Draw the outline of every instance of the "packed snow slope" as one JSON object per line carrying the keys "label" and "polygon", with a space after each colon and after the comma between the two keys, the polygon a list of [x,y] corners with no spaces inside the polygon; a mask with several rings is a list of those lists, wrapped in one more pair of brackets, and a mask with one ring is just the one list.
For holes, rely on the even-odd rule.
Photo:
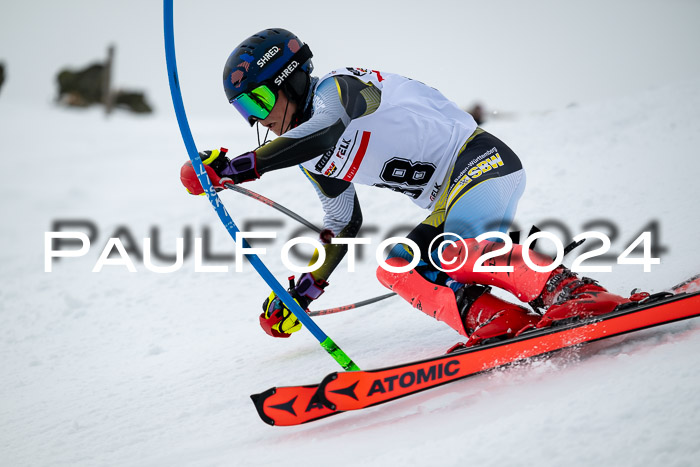
{"label": "packed snow slope", "polygon": [[[188,227],[200,239],[209,228],[215,254],[233,253],[233,246],[205,198],[186,195],[178,181],[178,168],[185,156],[172,118],[135,119],[119,114],[106,121],[95,110],[85,113],[0,107],[3,124],[2,158],[2,285],[0,299],[0,444],[1,465],[295,465],[355,464],[384,465],[532,464],[547,465],[692,465],[700,453],[700,364],[700,321],[690,320],[558,355],[550,359],[483,375],[380,407],[293,428],[271,428],[260,421],[248,396],[276,385],[313,383],[338,368],[305,330],[284,341],[270,338],[259,329],[257,316],[268,288],[246,262],[238,273],[231,263],[204,261],[206,267],[229,266],[229,273],[196,272],[192,254],[177,272],[161,274],[149,271],[133,252],[136,273],[123,266],[105,265],[100,273],[91,272],[111,235],[143,250],[142,239],[158,231],[158,249],[170,255]],[[645,274],[640,266],[613,265],[613,272],[593,275],[613,291],[627,292],[636,286],[653,292],[699,271],[696,149],[700,143],[700,85],[679,83],[635,95],[487,124],[486,128],[510,143],[522,157],[530,179],[516,221],[523,227],[554,218],[580,234],[587,222],[603,219],[620,229],[611,250],[619,254],[652,219],[658,222],[659,241],[666,249],[661,263]],[[397,299],[316,320],[362,367],[367,369],[439,354],[461,338],[455,333]],[[344,264],[315,308],[341,305],[384,292],[374,278],[373,248],[392,225],[417,223],[425,215],[399,194],[360,187],[366,225],[378,227],[372,246],[351,274]],[[54,260],[51,273],[44,272],[44,235],[57,219],[92,221],[99,229],[87,256]],[[296,169],[268,174],[248,187],[282,203],[319,224],[322,216],[311,187]],[[282,281],[287,277],[278,253],[295,226],[262,204],[228,191],[221,196],[240,224],[254,220],[280,220],[279,235],[263,258]],[[247,128],[225,131],[221,123],[199,121],[194,132],[206,139],[214,132],[237,153],[236,134]],[[48,148],[34,146],[38,132]],[[33,164],[21,163],[20,155],[31,155]]]}
{"label": "packed snow slope", "polygon": [[[558,353],[552,357],[485,374],[381,406],[297,427],[269,427],[260,421],[248,396],[274,386],[315,383],[339,368],[305,329],[286,340],[269,338],[257,325],[261,304],[270,290],[247,262],[238,273],[234,262],[211,259],[234,253],[234,245],[205,198],[187,195],[178,180],[180,164],[187,159],[174,116],[165,105],[155,116],[138,118],[119,112],[106,119],[99,109],[72,111],[55,108],[34,74],[22,74],[22,63],[0,91],[0,186],[2,190],[0,241],[0,466],[398,465],[540,465],[691,466],[700,457],[700,320],[694,319]],[[671,71],[660,83],[578,99],[575,106],[554,105],[536,113],[525,103],[507,118],[491,118],[483,127],[508,143],[521,157],[528,173],[528,185],[515,221],[524,230],[537,223],[561,238],[594,229],[611,236],[612,272],[589,274],[614,292],[627,293],[634,287],[656,292],[700,271],[699,216],[700,82]],[[368,307],[317,318],[317,322],[364,370],[440,354],[462,338],[396,297]],[[395,227],[403,234],[428,214],[392,191],[358,187],[369,245],[352,274],[344,261],[314,309],[342,305],[386,292],[374,278],[376,245]],[[231,192],[220,194],[236,222],[248,230],[277,232],[262,258],[281,282],[289,275],[279,258],[282,245],[296,233],[297,225],[263,204]],[[223,118],[218,110],[190,114],[195,140],[201,149],[225,146],[235,155],[255,147],[255,135],[230,108]],[[246,187],[281,203],[319,225],[323,215],[312,188],[298,169],[270,173]],[[96,228],[86,255],[51,261],[52,272],[45,272],[45,235],[59,222],[77,222]],[[228,272],[198,272],[191,250],[179,270],[164,274],[149,270],[142,259],[146,237],[161,254],[174,255],[177,237],[204,239],[208,247],[204,268],[228,268]],[[653,230],[662,262],[644,273],[641,266],[615,264],[616,257],[645,229]],[[163,57],[150,39],[143,42],[145,78],[167,89]],[[110,237],[120,237],[137,272],[122,265],[107,265],[92,273]],[[208,107],[202,82],[184,88],[185,106]],[[364,65],[360,57],[338,54],[329,59],[317,72],[344,65]],[[421,69],[412,75],[443,90],[450,64],[435,81]],[[187,67],[187,50],[177,58],[185,71],[182,83],[193,82],[198,66]],[[208,35],[193,27],[177,40],[206,42]],[[55,52],[75,37],[68,33],[44,44]],[[473,97],[448,86],[447,94],[465,104]],[[403,56],[407,69],[382,68],[411,75],[416,63]],[[142,39],[153,33],[152,29],[134,27]],[[166,267],[175,261],[153,258],[156,266]],[[17,41],[38,40],[36,35],[16,35]],[[570,87],[587,90],[586,78]],[[220,63],[210,86],[218,86]],[[548,95],[544,84],[531,94]],[[379,57],[366,65],[382,69]],[[25,50],[38,51],[38,44],[24,44]],[[697,63],[698,54],[687,54],[688,62]],[[691,29],[678,28],[679,41]],[[306,27],[301,19],[289,29]]]}

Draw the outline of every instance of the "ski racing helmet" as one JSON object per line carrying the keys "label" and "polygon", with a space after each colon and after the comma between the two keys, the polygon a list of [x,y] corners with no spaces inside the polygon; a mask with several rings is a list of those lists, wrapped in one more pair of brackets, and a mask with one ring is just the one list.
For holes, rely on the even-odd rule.
{"label": "ski racing helmet", "polygon": [[283,90],[289,99],[298,103],[306,96],[310,83],[310,74],[313,69],[311,50],[296,35],[284,29],[275,28],[261,31],[247,38],[233,50],[226,62],[223,75],[224,90],[229,101],[252,126],[258,120],[265,120],[276,103],[278,90]]}

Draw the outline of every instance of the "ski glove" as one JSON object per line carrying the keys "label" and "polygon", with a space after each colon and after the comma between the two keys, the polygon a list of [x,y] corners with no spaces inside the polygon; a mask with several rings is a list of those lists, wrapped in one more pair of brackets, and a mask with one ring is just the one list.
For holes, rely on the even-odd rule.
{"label": "ski glove", "polygon": [[[260,177],[256,169],[255,152],[246,153],[231,160],[226,155],[228,150],[224,147],[219,150],[205,151],[199,153],[208,175],[216,191],[224,190],[224,183],[230,183],[237,184],[249,181],[254,180]],[[199,195],[203,195],[204,191],[201,186],[191,162],[191,160],[182,165],[180,177],[183,184],[190,194]]]}
{"label": "ski glove", "polygon": [[[298,320],[273,291],[263,304],[263,312],[260,316],[260,324],[264,331],[269,335],[274,337],[285,338],[289,337],[292,333],[301,329],[301,324]],[[291,284],[289,292],[293,299],[300,305],[302,309],[307,310],[308,305],[322,294],[324,289],[328,284],[324,279],[315,279],[311,273],[305,273],[299,279],[296,285],[293,284],[293,277],[289,279]]]}

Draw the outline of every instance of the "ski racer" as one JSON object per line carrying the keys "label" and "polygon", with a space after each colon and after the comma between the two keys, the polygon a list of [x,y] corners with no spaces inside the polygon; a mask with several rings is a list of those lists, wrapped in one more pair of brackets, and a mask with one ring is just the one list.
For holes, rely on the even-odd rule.
{"label": "ski racer", "polygon": [[[473,238],[487,231],[507,232],[526,184],[525,170],[516,154],[500,140],[477,126],[473,118],[436,90],[417,81],[394,74],[359,68],[345,68],[332,71],[321,78],[312,77],[312,51],[296,36],[285,29],[267,29],[245,39],[227,58],[222,83],[228,100],[250,125],[261,125],[279,137],[254,150],[230,159],[224,149],[201,152],[201,158],[215,187],[220,189],[225,181],[236,184],[258,179],[269,171],[298,166],[319,195],[325,214],[322,236],[327,261],[313,272],[303,274],[289,292],[304,310],[325,291],[330,276],[348,249],[346,245],[330,243],[332,238],[356,237],[363,219],[354,183],[400,191],[431,213],[407,235],[420,248],[418,252],[399,244],[392,248],[385,263],[394,267],[406,266],[419,254],[418,266],[406,273],[394,273],[379,267],[376,274],[380,282],[420,310],[445,323],[468,338],[466,346],[508,338],[527,328],[548,326],[555,322],[606,313],[630,300],[608,292],[593,280],[580,277],[561,265],[548,273],[537,272],[523,264],[521,245],[514,245],[511,254],[495,257],[489,265],[513,266],[513,272],[474,272],[474,259],[503,244],[487,240],[477,243]],[[260,322],[265,332],[274,337],[288,337],[302,327],[300,323],[273,292],[264,301]],[[429,251],[432,240],[442,233],[453,233],[467,240],[445,249],[441,256],[449,265],[469,252],[467,262],[456,271],[444,273],[430,263],[440,264],[435,249]],[[501,287],[532,306],[546,310],[543,316],[490,294],[491,286]],[[191,194],[204,194],[190,162],[181,169],[181,180]],[[531,251],[530,255],[537,264],[548,265],[551,260]]]}

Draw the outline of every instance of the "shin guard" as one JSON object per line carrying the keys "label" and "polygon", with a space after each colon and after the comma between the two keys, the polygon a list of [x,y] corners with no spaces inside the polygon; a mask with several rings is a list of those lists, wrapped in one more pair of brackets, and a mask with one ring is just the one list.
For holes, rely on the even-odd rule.
{"label": "shin guard", "polygon": [[[522,245],[514,244],[510,252],[488,260],[486,266],[513,266],[513,272],[474,272],[474,266],[478,259],[485,254],[500,248],[505,244],[486,240],[477,243],[474,239],[465,239],[447,247],[442,254],[447,263],[458,265],[464,263],[458,270],[446,273],[453,279],[461,283],[473,283],[498,287],[508,291],[524,302],[529,302],[539,297],[552,272],[536,272],[527,265],[522,258]],[[551,264],[551,258],[530,250],[529,255],[533,263],[539,266],[545,266]]]}
{"label": "shin guard", "polygon": [[[395,292],[414,307],[432,317],[447,324],[461,334],[467,336],[463,320],[458,310],[453,290],[448,287],[440,286],[430,282],[414,270],[402,273],[395,273],[387,271],[380,266],[376,273],[378,280],[386,287]],[[387,264],[394,267],[406,266],[409,262],[399,256],[385,260]]]}
{"label": "shin guard", "polygon": [[[434,318],[447,324],[461,334],[469,337],[466,346],[476,345],[486,340],[495,340],[512,337],[522,328],[537,323],[540,317],[524,308],[501,299],[489,293],[490,288],[472,284],[461,287],[455,295],[451,288],[431,283],[414,270],[402,273],[392,273],[380,267],[377,271],[377,277],[382,284],[395,292],[414,307]],[[390,266],[399,267],[408,264],[406,260],[399,258],[392,258],[386,261]]]}

